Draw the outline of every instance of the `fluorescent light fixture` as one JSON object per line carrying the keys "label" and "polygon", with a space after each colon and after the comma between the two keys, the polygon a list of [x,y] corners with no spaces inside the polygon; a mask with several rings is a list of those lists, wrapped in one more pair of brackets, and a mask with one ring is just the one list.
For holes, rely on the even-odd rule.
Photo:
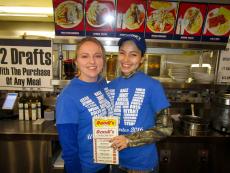
{"label": "fluorescent light fixture", "polygon": [[41,37],[54,38],[55,36],[55,31],[39,30],[40,31],[25,30],[20,30],[16,32],[16,35],[21,36],[25,36],[27,38]]}
{"label": "fluorescent light fixture", "polygon": [[23,31],[25,35],[26,34],[28,36],[39,36],[53,38],[55,37],[55,32],[53,31]]}
{"label": "fluorescent light fixture", "polygon": [[200,66],[200,64],[192,64],[191,67],[207,67],[207,68],[211,69],[211,65],[209,64],[203,64]]}
{"label": "fluorescent light fixture", "polygon": [[0,16],[12,16],[25,17],[48,17],[48,15],[42,14],[23,14],[9,13],[5,14],[7,13],[1,14],[0,12]]}
{"label": "fluorescent light fixture", "polygon": [[202,64],[200,67],[200,64],[193,64],[192,63],[191,68],[195,67],[196,68],[208,68],[207,72],[210,74],[211,72],[211,65],[209,64]]}
{"label": "fluorescent light fixture", "polygon": [[20,16],[37,17],[45,17],[52,16],[53,14],[53,8],[49,7],[24,7],[4,6],[0,6],[0,16]]}

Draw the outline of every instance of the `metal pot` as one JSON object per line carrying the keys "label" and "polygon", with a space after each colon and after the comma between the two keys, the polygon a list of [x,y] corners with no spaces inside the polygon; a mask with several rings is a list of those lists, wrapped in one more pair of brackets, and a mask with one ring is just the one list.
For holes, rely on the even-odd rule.
{"label": "metal pot", "polygon": [[213,106],[212,107],[211,113],[212,117],[212,126],[213,128],[222,132],[230,133],[230,91],[226,91],[224,92],[219,94],[215,97]]}
{"label": "metal pot", "polygon": [[184,133],[185,134],[192,136],[202,135],[206,135],[209,129],[209,121],[204,119],[204,118],[192,115],[183,115],[185,116],[181,116],[180,121],[181,119],[181,126]]}
{"label": "metal pot", "polygon": [[180,117],[181,123],[181,127],[183,131],[184,134],[192,136],[206,135],[209,129],[209,120],[207,120],[201,117],[197,116],[195,116],[194,111],[194,107],[192,103],[191,107],[192,111],[192,115],[184,115]]}

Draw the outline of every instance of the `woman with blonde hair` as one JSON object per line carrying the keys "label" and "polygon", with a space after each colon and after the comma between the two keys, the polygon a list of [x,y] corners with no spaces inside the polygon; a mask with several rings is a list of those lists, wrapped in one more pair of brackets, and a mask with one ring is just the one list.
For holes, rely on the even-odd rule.
{"label": "woman with blonde hair", "polygon": [[92,126],[92,116],[106,116],[112,114],[112,106],[109,101],[107,84],[101,75],[103,71],[105,63],[105,51],[103,45],[96,38],[90,37],[85,37],[77,45],[75,64],[79,72],[61,92],[57,99],[56,108],[56,121],[59,138],[62,150],[62,157],[64,161],[65,169],[67,173],[108,173],[109,169],[107,165],[94,163],[93,156]]}

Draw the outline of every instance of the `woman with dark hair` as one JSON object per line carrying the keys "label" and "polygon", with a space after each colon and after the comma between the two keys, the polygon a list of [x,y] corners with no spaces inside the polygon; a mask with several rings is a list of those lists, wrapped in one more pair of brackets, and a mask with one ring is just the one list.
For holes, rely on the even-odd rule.
{"label": "woman with dark hair", "polygon": [[172,122],[169,116],[163,113],[170,105],[165,95],[163,88],[160,83],[160,82],[139,71],[138,70],[141,65],[144,61],[144,56],[146,49],[146,45],[145,40],[137,35],[129,34],[120,39],[118,43],[119,49],[118,60],[122,75],[109,83],[110,93],[112,97],[112,101],[114,106],[114,116],[120,116],[119,132],[119,136],[113,138],[111,141],[113,147],[119,150],[119,166],[113,166],[112,173],[154,173],[158,171],[158,156],[155,142],[171,134],[172,132]]}

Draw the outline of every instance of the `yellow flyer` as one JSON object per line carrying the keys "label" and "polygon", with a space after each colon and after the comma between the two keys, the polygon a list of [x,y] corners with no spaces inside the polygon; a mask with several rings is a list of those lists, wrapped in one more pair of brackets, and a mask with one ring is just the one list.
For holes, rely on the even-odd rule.
{"label": "yellow flyer", "polygon": [[111,147],[111,143],[108,141],[113,137],[114,137],[118,135],[118,127],[119,121],[118,117],[114,116],[104,117],[100,117],[96,116],[98,117],[93,117],[93,141],[94,157],[94,161],[95,163],[112,164],[118,164],[119,162],[118,151],[115,149]]}

